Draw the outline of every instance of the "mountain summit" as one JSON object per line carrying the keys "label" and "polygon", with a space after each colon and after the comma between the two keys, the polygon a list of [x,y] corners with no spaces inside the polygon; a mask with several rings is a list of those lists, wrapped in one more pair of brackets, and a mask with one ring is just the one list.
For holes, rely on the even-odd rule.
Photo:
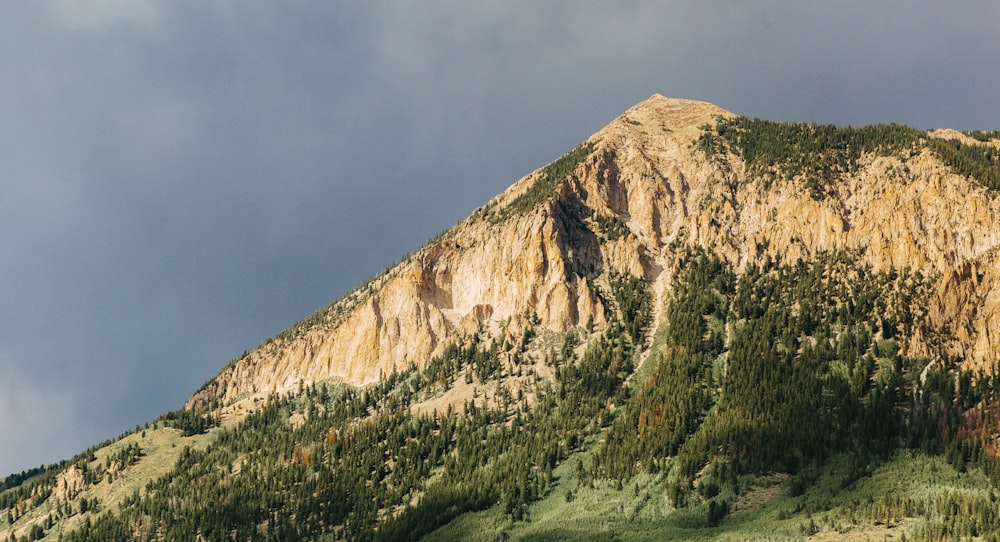
{"label": "mountain summit", "polygon": [[[286,391],[302,383],[334,378],[359,386],[411,364],[424,365],[458,336],[513,318],[516,329],[528,315],[538,318],[543,329],[561,332],[592,319],[602,321],[602,309],[582,266],[619,269],[646,277],[666,233],[660,225],[660,211],[677,209],[676,191],[687,192],[686,186],[657,186],[647,174],[684,183],[682,168],[700,168],[687,148],[702,126],[713,122],[716,116],[732,114],[706,103],[652,96],[585,141],[579,149],[547,167],[527,175],[462,222],[384,273],[228,368],[192,399],[191,405],[216,399],[226,402],[235,397]],[[624,221],[635,235],[611,241],[603,251],[595,234],[575,223],[576,218],[599,216]]]}
{"label": "mountain summit", "polygon": [[1000,534],[995,498],[1000,404],[994,394],[1000,326],[996,248],[1000,243],[1000,132],[918,131],[898,124],[853,128],[747,119],[707,103],[656,95],[634,106],[560,158],[520,179],[458,224],[322,310],[230,362],[179,410],[64,463],[11,476],[0,485],[0,531],[16,539],[327,539],[638,538],[859,536],[962,537]]}

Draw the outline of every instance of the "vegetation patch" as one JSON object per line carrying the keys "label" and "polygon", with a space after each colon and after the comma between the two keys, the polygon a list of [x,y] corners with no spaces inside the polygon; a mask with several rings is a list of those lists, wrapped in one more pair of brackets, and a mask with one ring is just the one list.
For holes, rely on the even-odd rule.
{"label": "vegetation patch", "polygon": [[186,437],[202,434],[211,428],[217,425],[217,420],[210,416],[193,410],[182,409],[161,415],[158,420],[181,431],[182,435]]}
{"label": "vegetation patch", "polygon": [[712,360],[721,353],[724,341],[722,336],[709,334],[706,316],[715,315],[724,319],[728,311],[728,295],[732,294],[735,279],[731,270],[725,270],[719,259],[699,252],[694,261],[680,273],[667,313],[666,350],[653,352],[653,373],[626,405],[613,424],[606,439],[597,456],[596,470],[599,475],[615,479],[628,479],[644,469],[654,473],[660,470],[665,459],[676,454],[684,440],[695,431],[714,399],[710,386]]}
{"label": "vegetation patch", "polygon": [[535,181],[527,190],[516,197],[507,206],[495,213],[492,217],[493,223],[500,223],[510,218],[524,215],[554,196],[563,182],[587,156],[591,154],[596,144],[592,142],[585,142],[543,168]]}
{"label": "vegetation patch", "polygon": [[983,142],[989,142],[993,140],[1000,139],[1000,131],[986,131],[975,130],[971,131],[964,132],[964,134],[978,141]]}
{"label": "vegetation patch", "polygon": [[632,233],[624,221],[617,215],[613,214],[607,215],[599,214],[595,214],[593,218],[600,228],[603,235],[608,241],[613,241],[625,238]]}
{"label": "vegetation patch", "polygon": [[[992,190],[1000,189],[1000,149],[993,145],[965,144],[952,139],[929,138],[925,132],[897,124],[871,125],[859,128],[789,122],[777,122],[745,117],[718,118],[716,126],[704,126],[695,147],[724,166],[725,153],[735,154],[745,161],[750,176],[767,180],[801,180],[813,198],[819,200],[828,196],[833,185],[843,176],[857,171],[860,159],[867,154],[905,157],[926,146],[956,174],[968,177]],[[971,131],[965,134],[981,142],[990,142],[1000,138],[1000,132]]]}
{"label": "vegetation patch", "polygon": [[744,117],[719,118],[714,127],[706,127],[696,144],[697,148],[712,158],[728,152],[739,156],[746,162],[750,176],[766,178],[801,179],[814,199],[823,199],[828,195],[830,186],[842,176],[856,171],[861,157],[867,153],[888,156],[907,152],[918,147],[926,136],[923,132],[899,124],[871,125],[859,128],[788,122],[776,122]]}
{"label": "vegetation patch", "polygon": [[1000,189],[1000,150],[995,146],[976,144],[966,144],[954,139],[948,139],[932,138],[930,144],[932,149],[942,162],[946,165],[956,174],[974,179],[987,188],[993,190]]}

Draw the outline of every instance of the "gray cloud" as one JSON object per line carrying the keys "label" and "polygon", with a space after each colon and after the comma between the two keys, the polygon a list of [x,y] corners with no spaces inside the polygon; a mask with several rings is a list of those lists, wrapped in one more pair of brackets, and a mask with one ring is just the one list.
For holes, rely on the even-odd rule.
{"label": "gray cloud", "polygon": [[[82,450],[77,449],[82,439],[93,438],[87,431],[93,431],[93,427],[81,428],[75,399],[55,388],[33,381],[36,376],[19,374],[15,364],[8,363],[6,354],[0,354],[0,358],[4,363],[4,377],[0,381],[0,426],[4,431],[4,445],[0,447],[0,464],[5,465],[33,464],[34,456],[30,453],[44,450],[49,454],[56,454],[67,457]],[[58,419],[62,423],[51,423]]]}
{"label": "gray cloud", "polygon": [[100,33],[117,26],[155,23],[158,17],[157,4],[151,0],[48,0],[42,3],[53,21],[69,30]]}
{"label": "gray cloud", "polygon": [[449,2],[241,2],[55,0],[3,6],[0,21],[0,141],[5,155],[0,204],[0,474],[55,461],[181,405],[187,396],[231,358],[328,302],[462,217],[520,176],[561,154],[628,107],[655,92],[711,101],[738,113],[775,119],[858,124],[895,121],[925,128],[1000,129],[1000,8],[985,2],[694,2],[519,2],[460,4]]}

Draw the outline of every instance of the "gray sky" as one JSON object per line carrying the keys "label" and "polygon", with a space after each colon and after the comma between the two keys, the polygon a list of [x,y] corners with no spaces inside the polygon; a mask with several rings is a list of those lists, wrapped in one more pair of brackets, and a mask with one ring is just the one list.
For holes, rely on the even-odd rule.
{"label": "gray sky", "polygon": [[921,128],[1000,129],[1000,5],[992,0],[947,2],[906,1],[420,2],[101,0],[41,0],[0,5],[0,172],[0,475],[70,457],[86,447],[176,408],[231,358],[314,311],[457,221],[524,174],[567,151],[630,106],[655,93],[710,101],[747,116],[855,125],[893,121]]}

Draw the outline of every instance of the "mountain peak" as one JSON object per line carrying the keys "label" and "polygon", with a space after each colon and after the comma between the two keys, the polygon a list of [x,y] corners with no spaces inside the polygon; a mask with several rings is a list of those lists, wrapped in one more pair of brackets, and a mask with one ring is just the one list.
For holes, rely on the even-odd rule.
{"label": "mountain peak", "polygon": [[659,93],[654,93],[648,98],[635,105],[648,104],[646,103],[654,104],[669,105],[677,107],[685,107],[705,105],[716,107],[715,105],[708,102],[675,97],[669,97]]}
{"label": "mountain peak", "polygon": [[732,114],[714,104],[705,101],[674,97],[669,97],[658,93],[654,93],[648,98],[634,105],[630,110],[637,109],[648,109],[677,112],[682,110],[708,112],[719,114]]}
{"label": "mountain peak", "polygon": [[621,130],[645,132],[649,135],[658,135],[671,134],[675,140],[684,141],[697,138],[703,126],[714,124],[719,117],[731,118],[734,114],[709,102],[679,98],[667,97],[657,93],[631,107],[591,138],[606,137]]}

